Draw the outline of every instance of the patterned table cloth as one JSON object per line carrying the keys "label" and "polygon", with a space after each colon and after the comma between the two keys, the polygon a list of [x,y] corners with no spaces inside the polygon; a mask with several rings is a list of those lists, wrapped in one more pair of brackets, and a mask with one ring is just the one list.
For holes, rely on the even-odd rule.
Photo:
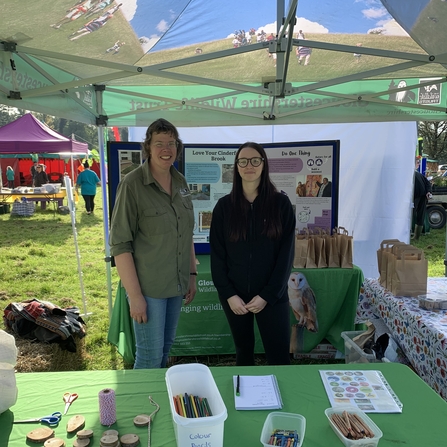
{"label": "patterned table cloth", "polygon": [[[386,325],[394,339],[399,345],[420,377],[447,401],[447,310],[426,310],[419,308],[418,298],[409,297],[395,297],[387,290],[382,287],[377,279],[365,279],[360,292],[357,310],[356,323],[360,323],[370,320],[374,325],[374,320],[380,319]],[[443,277],[428,278],[427,293],[441,293],[447,296],[447,278]]]}

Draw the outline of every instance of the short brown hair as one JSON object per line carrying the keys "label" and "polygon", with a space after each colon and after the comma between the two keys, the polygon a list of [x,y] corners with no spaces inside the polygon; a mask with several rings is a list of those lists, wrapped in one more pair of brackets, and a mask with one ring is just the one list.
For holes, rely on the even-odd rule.
{"label": "short brown hair", "polygon": [[183,149],[183,145],[182,141],[179,137],[178,131],[176,127],[168,121],[162,118],[160,118],[153,122],[148,128],[146,132],[146,137],[142,145],[143,158],[150,159],[150,145],[153,133],[164,133],[169,134],[174,137],[177,143],[177,152],[176,159],[179,159]]}

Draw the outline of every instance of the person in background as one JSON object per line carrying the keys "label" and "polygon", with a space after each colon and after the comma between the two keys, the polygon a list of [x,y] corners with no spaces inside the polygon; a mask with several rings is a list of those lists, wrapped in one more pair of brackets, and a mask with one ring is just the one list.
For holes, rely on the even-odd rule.
{"label": "person in background", "polygon": [[[354,57],[355,57],[357,63],[359,63],[360,59],[362,55],[361,53],[354,53]],[[356,45],[357,47],[361,47],[362,45],[362,43],[357,43]]]}
{"label": "person in background", "polygon": [[196,291],[196,263],[193,239],[194,218],[191,194],[185,179],[172,165],[182,152],[183,145],[175,126],[164,119],[158,119],[148,127],[142,149],[145,162],[124,176],[118,187],[112,216],[109,242],[121,282],[126,291],[136,340],[136,357],[134,368],[164,368],[167,363],[169,352],[174,340],[183,301],[187,305],[193,301]]}
{"label": "person in background", "polygon": [[317,197],[331,197],[332,183],[328,181],[328,178],[324,177],[322,183],[318,181],[317,180],[316,184],[319,188],[317,195]]}
{"label": "person in background", "polygon": [[85,208],[88,215],[94,212],[95,205],[94,201],[96,194],[96,189],[99,184],[100,186],[100,180],[96,173],[90,169],[91,168],[87,160],[83,164],[84,169],[78,176],[76,182],[76,192],[78,192],[78,188],[81,187],[81,195],[83,196],[85,203]]}
{"label": "person in background", "polygon": [[39,164],[38,162],[34,162],[30,169],[30,172],[32,180],[32,186],[34,186],[34,178],[37,172],[37,167]]}
{"label": "person in background", "polygon": [[254,349],[255,345],[254,324],[255,319],[258,326],[268,363],[275,365],[283,365],[290,364],[289,348],[290,344],[290,312],[287,284],[291,269],[294,254],[295,216],[290,200],[287,196],[278,192],[269,177],[269,166],[264,148],[257,143],[247,142],[240,146],[235,156],[233,184],[231,192],[218,201],[213,211],[210,233],[211,261],[211,270],[212,278],[231,330],[236,350],[236,362],[237,366],[254,365]]}
{"label": "person in background", "polygon": [[298,182],[298,184],[296,188],[296,195],[298,195],[300,197],[305,197],[306,195],[306,185],[301,182]]}
{"label": "person in background", "polygon": [[306,66],[309,64],[312,51],[311,47],[299,46],[296,49],[296,54],[297,60],[299,65],[302,65],[303,60],[304,62],[304,66]]}
{"label": "person in background", "polygon": [[7,166],[6,175],[8,183],[8,188],[12,189],[14,188],[14,184],[15,174],[13,169],[11,166]]}
{"label": "person in background", "polygon": [[37,164],[36,168],[36,172],[33,178],[33,186],[36,187],[40,187],[44,184],[48,184],[49,182],[48,176],[44,170],[42,164]]}
{"label": "person in background", "polygon": [[416,241],[420,238],[424,225],[426,210],[426,206],[427,200],[431,198],[431,194],[432,190],[431,185],[427,178],[422,174],[418,170],[420,163],[420,158],[416,157],[415,161],[414,184],[413,196],[414,208],[414,220],[415,224],[413,237]]}

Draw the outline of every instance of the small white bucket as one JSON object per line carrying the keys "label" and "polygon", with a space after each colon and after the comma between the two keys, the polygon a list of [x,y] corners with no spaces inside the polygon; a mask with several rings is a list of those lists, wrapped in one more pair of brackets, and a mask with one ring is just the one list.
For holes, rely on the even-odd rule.
{"label": "small white bucket", "polygon": [[[173,420],[174,430],[177,443],[177,447],[191,447],[195,445],[203,447],[223,447],[224,423],[227,417],[227,410],[213,377],[208,367],[202,364],[193,364],[175,365],[167,370],[165,377],[169,397],[171,413]],[[194,418],[188,418],[181,416],[176,412],[173,397],[179,395],[184,395],[185,393],[204,398],[206,397],[213,416]]]}

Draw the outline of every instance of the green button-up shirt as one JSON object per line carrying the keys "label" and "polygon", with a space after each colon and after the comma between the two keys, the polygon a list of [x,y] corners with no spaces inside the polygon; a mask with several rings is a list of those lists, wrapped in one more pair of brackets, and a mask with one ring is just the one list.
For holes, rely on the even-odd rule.
{"label": "green button-up shirt", "polygon": [[153,177],[147,162],[125,176],[119,184],[113,211],[109,241],[112,257],[125,253],[132,253],[140,285],[143,295],[155,298],[165,298],[185,294],[189,288],[191,251],[194,221],[193,207],[189,189],[185,179],[175,168],[171,166],[172,186],[172,196],[168,195]]}

